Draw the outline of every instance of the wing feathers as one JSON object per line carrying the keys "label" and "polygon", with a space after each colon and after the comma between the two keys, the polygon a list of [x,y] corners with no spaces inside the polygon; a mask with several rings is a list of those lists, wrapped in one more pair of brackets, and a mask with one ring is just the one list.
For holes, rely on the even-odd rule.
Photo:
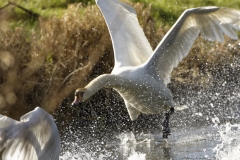
{"label": "wing feathers", "polygon": [[233,27],[231,25],[227,24],[222,24],[220,25],[222,32],[223,30],[223,33],[232,39],[236,39],[234,40],[238,39],[238,38],[237,34],[233,31],[231,27]]}
{"label": "wing feathers", "polygon": [[98,6],[103,15],[108,27],[111,37],[113,45],[114,51],[115,60],[115,64],[113,72],[120,67],[131,66],[137,66],[147,61],[153,52],[151,47],[148,41],[145,36],[143,31],[138,22],[135,10],[130,6],[117,0],[95,0]]}
{"label": "wing feathers", "polygon": [[60,145],[60,140],[58,130],[51,115],[38,107],[34,110],[21,117],[21,121],[19,122],[16,121],[4,116],[0,116],[0,151],[5,148],[2,156],[3,160],[17,159],[18,160],[55,160],[59,159]]}
{"label": "wing feathers", "polygon": [[232,39],[238,39],[238,37],[234,30],[240,30],[240,11],[233,9],[226,8],[208,7],[203,7],[201,8],[189,9],[184,12],[177,21],[174,25],[165,36],[158,46],[155,50],[151,58],[144,64],[149,74],[156,77],[159,76],[163,79],[165,84],[169,84],[172,70],[174,69],[183,58],[187,56],[193,43],[200,33],[204,39],[211,41],[215,41],[224,42],[224,34]]}

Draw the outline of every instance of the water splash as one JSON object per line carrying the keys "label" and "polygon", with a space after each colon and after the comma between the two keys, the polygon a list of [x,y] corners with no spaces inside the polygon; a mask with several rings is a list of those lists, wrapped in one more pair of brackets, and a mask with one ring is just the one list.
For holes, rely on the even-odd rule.
{"label": "water splash", "polygon": [[[186,110],[177,112],[171,117],[171,124],[172,134],[167,142],[163,142],[161,138],[161,116],[154,115],[152,116],[140,115],[137,126],[141,129],[137,135],[132,134],[127,127],[131,125],[129,118],[124,112],[117,110],[121,107],[124,107],[120,101],[118,96],[114,96],[108,97],[108,106],[112,109],[108,111],[109,116],[102,121],[97,120],[91,123],[94,127],[85,126],[80,123],[82,121],[78,120],[73,123],[72,128],[66,129],[74,132],[65,132],[62,143],[63,147],[61,160],[70,159],[92,159],[96,160],[109,159],[123,160],[132,159],[144,159],[148,160],[161,159],[216,159],[220,160],[235,159],[240,159],[238,154],[240,151],[240,90],[240,60],[229,67],[224,66],[214,72],[213,81],[208,87],[194,86],[181,84],[180,86],[173,86],[171,87],[177,103],[181,105],[185,104],[189,107]],[[99,104],[104,105],[104,101],[98,102],[93,108],[98,112],[97,108]],[[102,131],[98,129],[101,124]],[[141,131],[145,133],[139,135]],[[98,115],[103,114],[99,111]]]}
{"label": "water splash", "polygon": [[140,153],[134,152],[136,153],[133,153],[129,158],[128,156],[128,160],[145,160],[146,158],[146,154]]}
{"label": "water splash", "polygon": [[222,125],[220,128],[219,132],[221,141],[221,143],[217,145],[214,149],[216,152],[216,158],[220,160],[239,160],[240,158],[240,153],[239,155],[240,149],[240,124],[236,124],[232,125],[230,123],[226,123],[226,125]]}

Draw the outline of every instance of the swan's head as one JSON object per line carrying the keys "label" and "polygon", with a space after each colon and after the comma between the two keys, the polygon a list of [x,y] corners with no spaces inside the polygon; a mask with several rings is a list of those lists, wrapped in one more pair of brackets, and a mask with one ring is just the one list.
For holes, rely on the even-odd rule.
{"label": "swan's head", "polygon": [[78,105],[79,103],[83,101],[83,96],[86,89],[84,88],[78,88],[75,92],[75,97],[73,103],[72,101],[72,106]]}

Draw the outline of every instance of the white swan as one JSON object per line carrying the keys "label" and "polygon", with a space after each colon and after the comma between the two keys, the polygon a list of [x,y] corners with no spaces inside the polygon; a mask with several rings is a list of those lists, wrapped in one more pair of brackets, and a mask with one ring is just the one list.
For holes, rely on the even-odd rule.
{"label": "white swan", "polygon": [[0,115],[0,153],[3,149],[2,160],[58,160],[60,151],[60,140],[58,130],[56,125],[52,116],[50,115],[41,108],[37,107],[32,111],[26,114],[21,117],[20,121],[17,121],[5,116]]}
{"label": "white swan", "polygon": [[[224,34],[233,39],[239,39],[233,29],[240,30],[240,11],[234,9],[224,8],[219,8],[214,6],[189,9],[183,12],[177,21],[168,32],[154,51],[153,51],[140,26],[137,19],[135,10],[130,6],[117,0],[95,0],[104,17],[110,33],[114,49],[115,65],[111,74],[104,74],[91,81],[85,88],[76,90],[75,95],[75,99],[72,105],[78,104],[81,101],[85,101],[103,87],[107,87],[115,89],[123,98],[131,120],[136,120],[140,113],[149,114],[158,114],[169,111],[169,109],[175,107],[176,110],[183,108],[175,106],[171,92],[166,86],[170,81],[171,72],[183,58],[187,56],[194,41],[201,32],[202,37],[210,41],[224,41]],[[166,138],[170,131],[168,125],[169,113],[166,113],[163,128],[165,134],[162,136]]]}

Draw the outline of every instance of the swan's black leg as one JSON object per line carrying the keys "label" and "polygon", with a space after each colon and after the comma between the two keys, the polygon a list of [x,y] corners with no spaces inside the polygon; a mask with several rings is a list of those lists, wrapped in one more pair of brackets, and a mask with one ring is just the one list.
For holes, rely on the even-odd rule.
{"label": "swan's black leg", "polygon": [[170,130],[169,123],[170,115],[168,111],[166,114],[165,112],[164,119],[162,124],[163,130],[163,138],[168,138],[169,134],[170,136]]}
{"label": "swan's black leg", "polygon": [[163,123],[162,122],[163,130],[163,138],[168,138],[168,137],[170,134],[171,133],[169,124],[170,116],[171,115],[174,113],[174,108],[172,107],[169,112],[165,113]]}

